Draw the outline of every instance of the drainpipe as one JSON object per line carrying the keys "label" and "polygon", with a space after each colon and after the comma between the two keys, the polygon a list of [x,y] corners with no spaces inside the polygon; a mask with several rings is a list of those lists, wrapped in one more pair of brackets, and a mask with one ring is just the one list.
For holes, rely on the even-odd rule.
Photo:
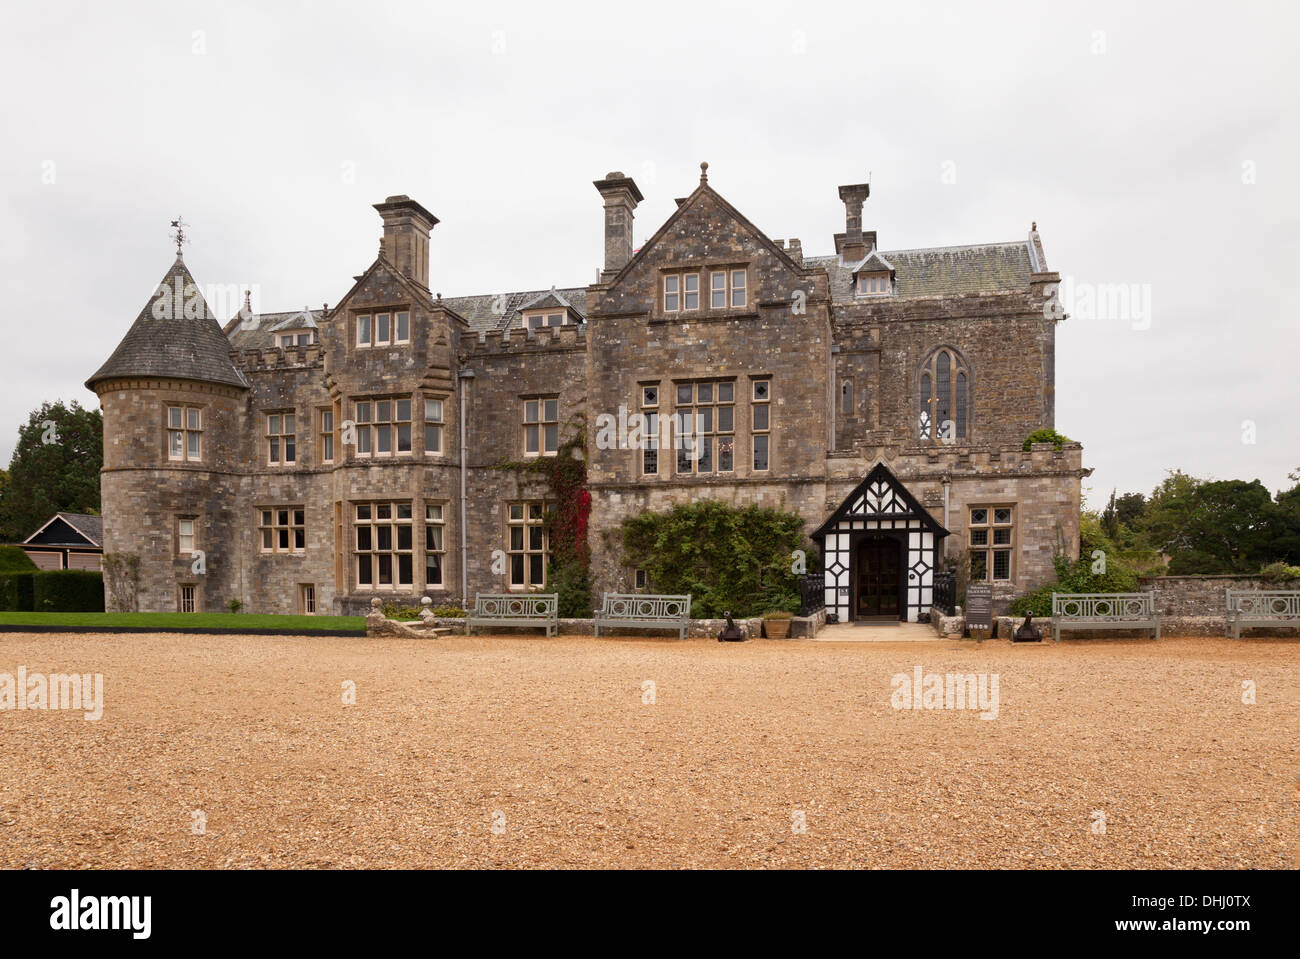
{"label": "drainpipe", "polygon": [[458,374],[460,388],[459,411],[460,507],[460,529],[461,553],[460,557],[462,592],[462,608],[468,608],[467,536],[467,453],[466,449],[467,393],[468,382],[476,376],[473,370],[461,369]]}
{"label": "drainpipe", "polygon": [[949,530],[949,516],[950,494],[950,488],[951,480],[950,476],[945,475],[942,480],[944,491],[944,528]]}

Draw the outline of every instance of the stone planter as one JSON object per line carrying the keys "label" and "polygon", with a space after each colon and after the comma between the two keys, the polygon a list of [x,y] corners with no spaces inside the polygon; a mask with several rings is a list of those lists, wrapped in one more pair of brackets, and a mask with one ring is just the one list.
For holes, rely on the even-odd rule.
{"label": "stone planter", "polygon": [[783,639],[787,638],[790,630],[791,619],[764,619],[763,622],[765,637],[771,639]]}

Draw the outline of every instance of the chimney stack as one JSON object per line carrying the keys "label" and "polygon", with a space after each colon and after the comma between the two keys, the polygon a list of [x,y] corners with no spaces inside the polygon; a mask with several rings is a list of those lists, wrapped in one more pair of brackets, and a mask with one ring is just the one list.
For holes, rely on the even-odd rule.
{"label": "chimney stack", "polygon": [[405,195],[389,196],[385,201],[374,205],[384,223],[380,251],[398,271],[427,289],[429,281],[429,243],[430,231],[439,221],[435,216],[417,202]]}
{"label": "chimney stack", "polygon": [[865,184],[843,185],[839,187],[839,195],[846,208],[846,231],[842,238],[837,236],[837,250],[846,262],[856,262],[864,258],[868,251],[862,227],[862,213],[863,203],[869,197],[870,185]]}
{"label": "chimney stack", "polygon": [[602,282],[608,282],[630,261],[633,250],[633,216],[636,206],[644,198],[632,178],[625,176],[621,171],[612,171],[604,178],[593,183],[604,199],[605,215],[605,264],[601,276]]}

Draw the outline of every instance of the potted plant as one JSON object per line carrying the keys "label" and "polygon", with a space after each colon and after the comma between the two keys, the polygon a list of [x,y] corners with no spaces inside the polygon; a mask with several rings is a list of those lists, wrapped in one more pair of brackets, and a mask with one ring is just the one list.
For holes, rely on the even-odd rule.
{"label": "potted plant", "polygon": [[793,614],[787,611],[776,610],[764,613],[762,617],[765,637],[772,639],[784,639],[788,636]]}

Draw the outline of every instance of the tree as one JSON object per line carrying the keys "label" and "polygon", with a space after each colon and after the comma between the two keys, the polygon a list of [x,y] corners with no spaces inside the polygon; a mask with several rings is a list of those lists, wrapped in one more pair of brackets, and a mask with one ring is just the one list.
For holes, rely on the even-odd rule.
{"label": "tree", "polygon": [[1134,529],[1138,527],[1145,516],[1147,508],[1147,499],[1140,493],[1127,493],[1115,499],[1115,509],[1118,521],[1122,525]]}
{"label": "tree", "polygon": [[7,474],[7,481],[0,490],[0,539],[12,542],[23,540],[57,512],[98,513],[100,508],[100,471],[102,464],[102,414],[96,409],[84,409],[76,400],[67,406],[62,401],[44,404],[30,414],[28,422],[19,429],[19,437]]}
{"label": "tree", "polygon": [[1269,491],[1258,481],[1227,480],[1200,483],[1187,491],[1161,498],[1151,513],[1146,527],[1160,547],[1172,556],[1169,568],[1170,574],[1219,573],[1251,573],[1275,558],[1273,547],[1279,512]]}

